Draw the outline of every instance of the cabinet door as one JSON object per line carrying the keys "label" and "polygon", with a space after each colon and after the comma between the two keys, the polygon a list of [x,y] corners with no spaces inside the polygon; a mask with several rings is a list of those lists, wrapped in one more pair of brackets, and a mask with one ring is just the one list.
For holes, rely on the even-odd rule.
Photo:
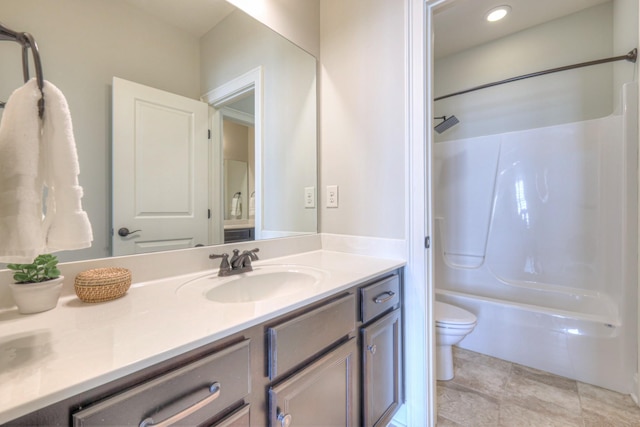
{"label": "cabinet door", "polygon": [[357,377],[356,372],[357,350],[356,340],[353,338],[284,381],[269,389],[269,411],[270,427],[283,427],[292,426],[299,427],[310,426],[336,427],[355,426],[357,414],[354,409],[357,390]]}
{"label": "cabinet door", "polygon": [[362,368],[363,378],[363,394],[362,398],[363,410],[363,426],[383,426],[388,423],[401,403],[402,395],[402,362],[401,321],[400,310],[395,310],[368,326],[362,329],[362,340],[363,364]]}

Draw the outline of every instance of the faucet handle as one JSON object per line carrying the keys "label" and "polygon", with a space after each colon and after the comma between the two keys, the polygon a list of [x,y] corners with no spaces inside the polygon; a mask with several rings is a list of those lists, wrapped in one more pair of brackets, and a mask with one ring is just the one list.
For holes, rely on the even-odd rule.
{"label": "faucet handle", "polygon": [[230,270],[229,257],[228,253],[224,253],[219,255],[217,254],[210,254],[208,258],[213,259],[222,258],[222,260],[219,267],[221,271],[226,270],[226,271]]}
{"label": "faucet handle", "polygon": [[209,257],[210,259],[227,258],[230,256],[226,253],[222,253],[224,254],[210,254]]}
{"label": "faucet handle", "polygon": [[258,254],[257,256],[256,252],[259,252],[259,248],[254,248],[256,249],[248,250],[244,251],[245,254],[249,255],[250,259],[255,261],[259,259]]}

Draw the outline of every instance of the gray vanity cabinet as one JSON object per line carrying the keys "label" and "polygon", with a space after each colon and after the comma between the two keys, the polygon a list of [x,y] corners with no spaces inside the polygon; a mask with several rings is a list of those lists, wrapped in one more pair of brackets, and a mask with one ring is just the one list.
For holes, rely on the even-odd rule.
{"label": "gray vanity cabinet", "polygon": [[400,277],[395,275],[360,289],[361,301],[361,318],[363,325],[360,330],[361,334],[362,372],[362,425],[367,427],[374,426],[387,426],[394,414],[401,404],[403,399],[402,342],[402,335],[400,301]]}
{"label": "gray vanity cabinet", "polygon": [[403,400],[401,288],[402,272],[398,270],[328,297],[155,365],[40,409],[10,422],[11,426],[57,425],[90,426],[109,425],[128,426],[179,425],[229,427],[316,427],[383,426],[388,424]]}
{"label": "gray vanity cabinet", "polygon": [[235,229],[224,229],[224,243],[231,243],[249,241],[255,240],[255,233],[254,228],[239,228]]}

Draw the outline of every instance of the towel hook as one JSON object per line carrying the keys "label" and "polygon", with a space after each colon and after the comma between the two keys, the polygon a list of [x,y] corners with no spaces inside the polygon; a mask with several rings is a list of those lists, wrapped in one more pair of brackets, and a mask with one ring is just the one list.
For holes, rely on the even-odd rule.
{"label": "towel hook", "polygon": [[44,93],[43,89],[44,85],[44,81],[41,61],[38,48],[34,38],[30,33],[25,32],[20,34],[21,38],[22,50],[23,76],[26,84],[29,79],[28,49],[31,48],[36,76],[37,85],[41,93],[41,97],[38,102],[38,109],[40,118],[43,118],[44,112]]}
{"label": "towel hook", "polygon": [[[42,96],[38,102],[38,107],[39,117],[42,118],[44,114],[44,93],[43,89],[44,85],[44,81],[41,60],[38,48],[34,38],[30,33],[24,32],[16,32],[6,27],[0,23],[0,40],[6,40],[18,42],[22,47],[22,59],[23,75],[25,83],[29,81],[29,70],[28,49],[31,48],[36,76],[37,84]],[[5,102],[0,102],[0,108],[5,106]]]}

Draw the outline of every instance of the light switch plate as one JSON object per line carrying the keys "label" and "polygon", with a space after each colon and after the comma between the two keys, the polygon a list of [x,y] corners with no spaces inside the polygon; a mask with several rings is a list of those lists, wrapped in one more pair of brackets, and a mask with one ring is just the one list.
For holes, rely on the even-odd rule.
{"label": "light switch plate", "polygon": [[336,185],[331,185],[327,186],[327,200],[326,204],[327,208],[338,208],[338,186]]}
{"label": "light switch plate", "polygon": [[315,208],[315,187],[305,187],[304,192],[304,207],[307,208]]}

